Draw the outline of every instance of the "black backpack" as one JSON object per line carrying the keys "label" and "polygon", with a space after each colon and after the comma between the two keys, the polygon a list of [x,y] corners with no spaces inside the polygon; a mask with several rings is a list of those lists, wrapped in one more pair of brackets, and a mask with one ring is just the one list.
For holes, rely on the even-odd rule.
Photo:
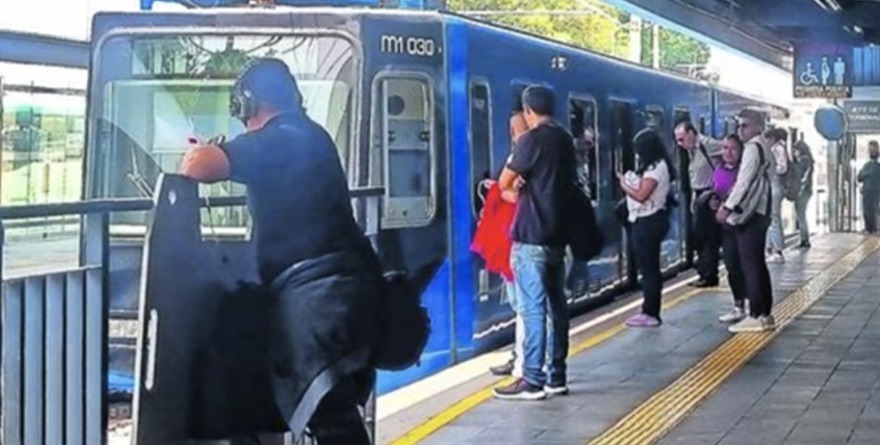
{"label": "black backpack", "polygon": [[379,333],[372,357],[372,364],[379,369],[396,371],[405,369],[419,363],[420,357],[426,346],[431,331],[428,313],[421,303],[421,294],[412,286],[404,272],[386,272],[384,276],[384,290],[381,297],[381,309]]}

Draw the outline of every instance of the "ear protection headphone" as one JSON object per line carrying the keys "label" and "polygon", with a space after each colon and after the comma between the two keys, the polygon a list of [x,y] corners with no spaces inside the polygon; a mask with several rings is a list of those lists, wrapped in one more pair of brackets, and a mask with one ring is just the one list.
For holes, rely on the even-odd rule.
{"label": "ear protection headphone", "polygon": [[241,74],[235,83],[232,89],[230,98],[229,107],[231,116],[236,118],[245,123],[255,115],[257,106],[256,98],[252,91],[245,87],[243,80],[247,77],[257,64],[259,60],[255,60],[248,63],[243,69]]}
{"label": "ear protection headphone", "polygon": [[[254,92],[255,83],[260,79],[265,80],[266,76],[286,76],[292,83],[294,81],[286,65],[278,59],[266,58],[258,58],[247,63],[243,69],[231,92],[229,107],[231,116],[237,118],[244,123],[256,115],[259,104],[258,99],[259,86]],[[254,71],[258,69],[266,71],[263,75],[255,76]],[[294,84],[293,89],[298,98],[298,93]]]}

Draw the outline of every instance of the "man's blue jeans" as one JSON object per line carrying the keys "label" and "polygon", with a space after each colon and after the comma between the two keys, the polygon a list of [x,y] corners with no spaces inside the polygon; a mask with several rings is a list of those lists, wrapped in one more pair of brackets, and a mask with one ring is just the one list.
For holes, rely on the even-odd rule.
{"label": "man's blue jeans", "polygon": [[[565,270],[564,261],[565,248],[513,243],[511,258],[516,284],[516,299],[525,329],[523,347],[524,356],[523,371],[523,378],[532,385],[542,387],[546,384],[566,384],[566,361],[568,350],[569,319],[564,291]],[[547,357],[547,373],[543,370]]]}

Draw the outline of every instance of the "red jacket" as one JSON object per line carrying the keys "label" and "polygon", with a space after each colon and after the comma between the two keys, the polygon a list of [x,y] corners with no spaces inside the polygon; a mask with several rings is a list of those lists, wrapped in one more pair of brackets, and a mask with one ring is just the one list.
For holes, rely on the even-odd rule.
{"label": "red jacket", "polygon": [[502,200],[500,187],[496,181],[488,191],[486,201],[482,211],[482,216],[478,224],[470,249],[484,259],[488,271],[501,274],[508,281],[513,281],[513,272],[510,266],[510,257],[512,245],[510,233],[517,205]]}

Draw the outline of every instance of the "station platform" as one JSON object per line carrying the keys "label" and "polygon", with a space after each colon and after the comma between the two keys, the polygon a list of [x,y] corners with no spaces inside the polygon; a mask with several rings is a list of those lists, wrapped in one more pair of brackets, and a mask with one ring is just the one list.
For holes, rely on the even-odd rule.
{"label": "station platform", "polygon": [[573,321],[569,376],[570,394],[535,402],[492,399],[491,387],[511,381],[488,375],[487,366],[501,363],[508,358],[507,350],[481,357],[379,398],[377,444],[531,444],[535,445],[678,444],[763,444],[876,444],[880,435],[880,254],[880,238],[851,234],[832,234],[815,237],[811,250],[787,250],[785,263],[770,264],[778,328],[775,332],[731,334],[716,318],[732,304],[727,288],[693,289],[681,281],[664,291],[663,326],[654,329],[626,328],[621,321],[637,310],[641,300],[637,293],[598,313]]}

